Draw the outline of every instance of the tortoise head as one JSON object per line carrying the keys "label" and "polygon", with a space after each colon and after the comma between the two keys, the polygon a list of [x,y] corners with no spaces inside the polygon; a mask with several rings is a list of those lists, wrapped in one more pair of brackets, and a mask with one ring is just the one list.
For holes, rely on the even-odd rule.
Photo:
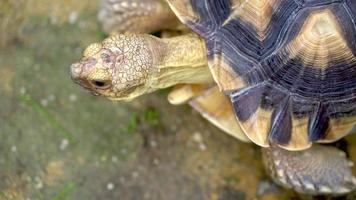
{"label": "tortoise head", "polygon": [[127,34],[123,35],[113,35],[106,39],[101,43],[95,43],[90,45],[84,52],[83,58],[78,62],[71,65],[71,76],[74,81],[75,82],[95,95],[99,95],[104,96],[112,100],[130,100],[150,90],[149,85],[149,76],[152,71],[153,62],[152,53],[148,40],[153,39],[143,35],[132,35]]}

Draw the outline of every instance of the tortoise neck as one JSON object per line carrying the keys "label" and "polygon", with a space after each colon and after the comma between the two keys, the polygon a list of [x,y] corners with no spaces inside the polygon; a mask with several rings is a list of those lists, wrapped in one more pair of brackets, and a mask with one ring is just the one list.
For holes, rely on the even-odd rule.
{"label": "tortoise neck", "polygon": [[181,67],[186,66],[195,67],[200,66],[207,65],[206,49],[205,44],[202,38],[195,34],[191,34],[170,38],[166,38],[162,39],[165,49],[163,60],[163,66],[174,67]]}
{"label": "tortoise neck", "polygon": [[188,34],[182,36],[160,39],[160,47],[157,53],[159,54],[158,67],[157,65],[159,71],[155,81],[159,84],[159,88],[167,87],[178,84],[187,83],[209,83],[213,82],[210,71],[208,67],[207,57],[205,44],[204,40],[195,34]]}

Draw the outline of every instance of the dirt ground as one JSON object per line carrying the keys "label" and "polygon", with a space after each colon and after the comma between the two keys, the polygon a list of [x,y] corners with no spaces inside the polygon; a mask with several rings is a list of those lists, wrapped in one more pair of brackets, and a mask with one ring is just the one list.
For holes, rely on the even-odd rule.
{"label": "dirt ground", "polygon": [[[333,198],[300,196],[290,191],[285,190],[272,183],[264,171],[261,162],[260,150],[257,146],[240,142],[224,133],[207,122],[188,106],[170,106],[166,100],[168,90],[145,96],[130,103],[112,102],[102,98],[92,96],[72,83],[69,74],[69,65],[79,59],[84,48],[90,43],[102,40],[105,36],[96,20],[96,2],[84,3],[76,0],[54,1],[46,0],[28,1],[26,6],[5,7],[6,0],[0,6],[0,25],[4,31],[1,36],[0,68],[0,199],[9,200],[78,200],[82,199],[105,200],[229,200],[329,199]],[[351,160],[356,161],[356,136],[348,136]],[[356,199],[356,193],[350,195],[332,199]]]}

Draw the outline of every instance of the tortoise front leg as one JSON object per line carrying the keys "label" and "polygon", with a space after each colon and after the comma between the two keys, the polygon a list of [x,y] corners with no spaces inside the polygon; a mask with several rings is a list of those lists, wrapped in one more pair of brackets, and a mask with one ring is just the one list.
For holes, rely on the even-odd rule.
{"label": "tortoise front leg", "polygon": [[171,10],[166,2],[162,0],[102,0],[101,5],[98,16],[99,20],[102,24],[104,31],[108,33],[114,32],[121,33],[127,32],[138,33],[150,33],[162,30],[176,28],[180,24],[179,21],[175,15]]}
{"label": "tortoise front leg", "polygon": [[287,188],[291,188],[298,192],[313,195],[330,194],[335,195],[347,193],[355,189],[356,187],[356,179],[353,175],[351,170],[352,162],[347,159],[344,152],[336,148],[331,146],[314,145],[310,148],[302,151],[288,151],[277,147],[265,148],[262,149],[264,163],[268,173],[276,183]]}
{"label": "tortoise front leg", "polygon": [[141,95],[178,84],[205,84],[213,82],[213,80],[207,62],[205,43],[197,34],[191,34],[170,38],[161,39],[147,34],[117,34],[109,37],[101,43],[96,43],[89,46],[84,52],[84,56],[79,62],[72,65],[71,70],[71,74],[74,81],[95,94],[101,95],[113,100],[130,100]]}

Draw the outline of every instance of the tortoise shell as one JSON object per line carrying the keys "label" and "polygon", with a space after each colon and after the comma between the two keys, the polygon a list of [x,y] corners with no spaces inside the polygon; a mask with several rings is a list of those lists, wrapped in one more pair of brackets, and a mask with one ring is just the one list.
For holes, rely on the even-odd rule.
{"label": "tortoise shell", "polygon": [[301,150],[310,147],[313,142],[333,142],[350,133],[356,121],[356,1],[352,0],[168,0],[172,9],[182,22],[205,39],[210,68],[214,78],[222,91],[230,97],[237,118],[243,130],[252,141],[261,146],[277,145],[283,148],[291,150]]}

